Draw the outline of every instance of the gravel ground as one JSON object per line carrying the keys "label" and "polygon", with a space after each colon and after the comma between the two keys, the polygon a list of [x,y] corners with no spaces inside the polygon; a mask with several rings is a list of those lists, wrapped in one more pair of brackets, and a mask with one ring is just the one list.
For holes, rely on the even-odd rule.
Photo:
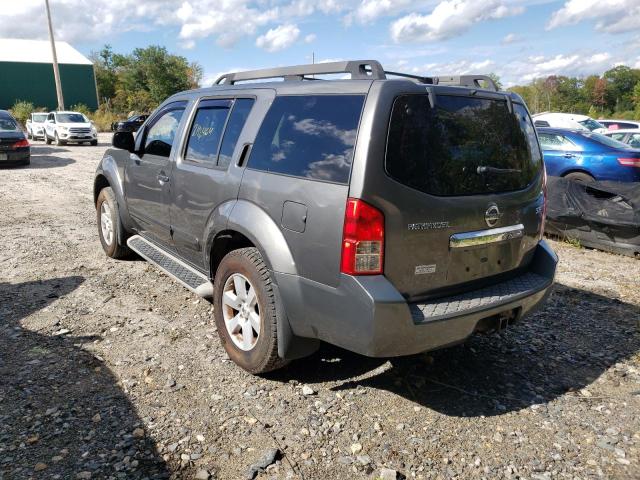
{"label": "gravel ground", "polygon": [[[561,257],[555,294],[543,309],[523,323],[498,335],[471,338],[464,346],[401,359],[369,359],[328,346],[285,369],[260,378],[245,373],[229,361],[217,338],[210,306],[141,260],[115,261],[105,257],[98,241],[92,197],[92,175],[110,137],[101,135],[101,146],[33,147],[32,167],[0,170],[0,479],[174,478],[261,479],[517,478],[538,479],[567,478],[640,479],[640,264],[638,260],[551,242]],[[250,465],[275,452],[275,461],[263,471],[250,471]]]}

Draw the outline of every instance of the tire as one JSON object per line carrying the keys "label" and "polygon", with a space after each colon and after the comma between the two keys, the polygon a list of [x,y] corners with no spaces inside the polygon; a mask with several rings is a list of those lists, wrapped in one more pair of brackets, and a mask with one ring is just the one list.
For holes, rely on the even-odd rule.
{"label": "tire", "polygon": [[27,139],[33,139],[33,134],[32,136],[31,131],[27,130]]}
{"label": "tire", "polygon": [[94,140],[90,142],[91,147],[92,146],[96,146],[98,145],[98,141],[96,140]]}
{"label": "tire", "polygon": [[[100,191],[96,204],[96,208],[98,231],[101,244],[106,255],[112,258],[117,259],[125,258],[131,254],[131,252],[127,245],[119,243],[119,236],[124,241],[126,235],[119,235],[119,232],[125,232],[120,220],[118,205],[115,196],[111,187],[106,187]],[[110,231],[110,235],[106,232]]]}
{"label": "tire", "polygon": [[51,140],[45,131],[44,136],[44,140],[47,145],[51,145],[52,141]]}
{"label": "tire", "polygon": [[[271,277],[260,253],[255,247],[232,250],[222,260],[216,273],[214,285],[214,317],[221,342],[231,360],[250,373],[259,374],[283,367],[287,362],[278,356],[277,333],[277,320],[279,315],[283,315],[283,308],[273,289]],[[237,302],[240,295],[244,300],[251,295],[252,288],[255,303],[241,300],[242,306]],[[259,332],[255,330],[255,325],[259,325]],[[236,328],[229,326],[235,321]],[[244,290],[244,294],[237,295]],[[240,308],[233,308],[236,304]],[[224,294],[230,294],[231,298]],[[248,328],[250,333],[246,334]]]}
{"label": "tire", "polygon": [[55,136],[55,142],[56,146],[62,146],[66,145],[66,141],[60,140],[59,136],[58,135],[56,131]]}
{"label": "tire", "polygon": [[572,172],[564,176],[567,180],[570,180],[582,183],[590,183],[595,181],[595,179],[590,175],[586,173],[580,172]]}

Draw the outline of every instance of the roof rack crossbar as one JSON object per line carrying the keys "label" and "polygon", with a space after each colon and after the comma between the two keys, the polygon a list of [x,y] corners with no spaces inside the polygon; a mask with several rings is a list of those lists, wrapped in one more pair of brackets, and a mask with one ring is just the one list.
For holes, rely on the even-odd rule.
{"label": "roof rack crossbar", "polygon": [[347,73],[351,75],[351,79],[361,79],[380,80],[386,78],[385,73],[380,63],[375,60],[351,60],[346,61],[312,64],[266,69],[238,72],[234,72],[222,75],[215,81],[214,85],[233,85],[238,82],[263,79],[280,78],[287,80],[306,80],[311,79],[307,75],[319,75],[328,74]]}
{"label": "roof rack crossbar", "polygon": [[385,69],[385,74],[400,77],[413,79],[418,80],[422,83],[432,84],[433,83],[431,78],[429,77],[422,76],[411,74],[401,72],[387,71]]}

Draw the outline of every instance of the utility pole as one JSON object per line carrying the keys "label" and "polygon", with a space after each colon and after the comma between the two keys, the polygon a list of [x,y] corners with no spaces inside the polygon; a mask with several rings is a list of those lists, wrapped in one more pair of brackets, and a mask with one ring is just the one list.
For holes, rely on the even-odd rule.
{"label": "utility pole", "polygon": [[64,110],[64,102],[60,79],[59,68],[57,60],[57,56],[53,30],[50,9],[49,4],[49,0],[45,0],[46,9],[47,13],[49,34],[52,52],[53,62],[53,66],[56,89],[58,108],[60,110]]}

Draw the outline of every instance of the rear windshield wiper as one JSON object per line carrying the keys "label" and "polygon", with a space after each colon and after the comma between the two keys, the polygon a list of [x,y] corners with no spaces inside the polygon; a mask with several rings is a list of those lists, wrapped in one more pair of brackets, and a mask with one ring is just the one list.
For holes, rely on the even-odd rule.
{"label": "rear windshield wiper", "polygon": [[520,173],[523,172],[519,169],[500,168],[488,166],[477,166],[477,174],[493,173],[496,174]]}

